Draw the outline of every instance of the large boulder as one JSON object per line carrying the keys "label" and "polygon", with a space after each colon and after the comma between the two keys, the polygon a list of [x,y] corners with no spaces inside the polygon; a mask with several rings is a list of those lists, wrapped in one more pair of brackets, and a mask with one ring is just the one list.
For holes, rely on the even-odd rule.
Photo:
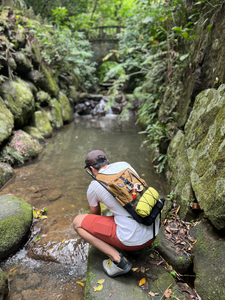
{"label": "large boulder", "polygon": [[48,93],[47,93],[43,91],[39,91],[38,93],[37,91],[36,97],[37,103],[41,106],[48,106],[50,104],[51,98]]}
{"label": "large boulder", "polygon": [[213,227],[208,222],[204,221],[197,225],[191,229],[191,234],[197,241],[194,245],[193,251],[194,257],[194,273],[197,275],[194,283],[196,291],[202,299],[216,299],[225,300],[225,287],[224,283],[225,279],[225,259],[224,252],[225,242],[225,238],[219,235]]}
{"label": "large boulder", "polygon": [[0,90],[0,94],[2,97],[7,107],[11,112],[14,116],[14,120],[15,126],[16,128],[20,128],[27,123],[29,119],[33,113],[35,109],[35,101],[32,92],[28,86],[24,81],[20,79],[17,79],[12,81],[10,80],[6,81],[1,85]]}
{"label": "large boulder", "polygon": [[6,299],[9,290],[8,289],[8,280],[6,275],[0,268],[0,300],[2,300]]}
{"label": "large boulder", "polygon": [[1,206],[0,215],[0,241],[1,239],[0,248],[0,260],[7,258],[10,254],[17,250],[26,239],[29,232],[32,221],[32,207],[23,200],[12,195],[2,195],[0,198],[0,208]]}
{"label": "large boulder", "polygon": [[212,223],[217,229],[225,229],[225,169],[224,169],[225,153],[225,85],[221,85],[218,90],[213,89],[209,89],[202,92],[196,97],[195,103],[185,128],[185,144],[187,151],[187,155],[190,168],[190,177],[193,190],[201,208]]}
{"label": "large boulder", "polygon": [[168,169],[166,173],[169,186],[169,190],[174,191],[173,198],[180,207],[179,216],[183,219],[193,218],[191,211],[191,204],[193,201],[194,197],[191,185],[190,174],[190,168],[188,162],[187,155],[184,143],[184,134],[182,131],[178,131],[174,138],[170,144],[167,151],[168,163]]}
{"label": "large boulder", "polygon": [[41,134],[38,129],[32,126],[26,126],[22,128],[23,131],[27,133],[34,139],[38,140],[38,142],[42,145],[46,144],[45,143],[45,140],[43,136]]}
{"label": "large boulder", "polygon": [[31,125],[39,130],[39,131],[43,137],[48,138],[52,136],[53,130],[50,123],[47,115],[45,111],[36,111],[33,115],[31,121]]}
{"label": "large boulder", "polygon": [[1,97],[0,98],[0,146],[2,142],[10,136],[14,125],[14,119],[12,114],[7,108]]}
{"label": "large boulder", "polygon": [[27,57],[23,52],[16,52],[14,55],[15,60],[17,67],[17,71],[20,72],[25,73],[29,72],[32,68],[33,67],[30,61]]}
{"label": "large boulder", "polygon": [[50,107],[47,107],[43,108],[47,114],[49,120],[53,128],[57,130],[62,129],[63,125],[63,121],[62,117],[61,108],[59,103],[56,99],[52,99],[50,105]]}
{"label": "large boulder", "polygon": [[14,176],[14,172],[13,168],[9,165],[5,163],[0,163],[0,189]]}
{"label": "large boulder", "polygon": [[66,123],[69,123],[73,118],[73,112],[71,107],[70,102],[67,97],[66,95],[61,92],[60,91],[58,97],[58,101],[59,103],[61,108],[63,121]]}
{"label": "large boulder", "polygon": [[19,131],[15,131],[11,139],[11,140],[3,150],[3,155],[6,150],[8,161],[12,164],[19,163],[23,163],[27,161],[29,161],[36,157],[42,152],[43,148],[37,140],[32,138],[29,134],[21,130],[17,130]]}

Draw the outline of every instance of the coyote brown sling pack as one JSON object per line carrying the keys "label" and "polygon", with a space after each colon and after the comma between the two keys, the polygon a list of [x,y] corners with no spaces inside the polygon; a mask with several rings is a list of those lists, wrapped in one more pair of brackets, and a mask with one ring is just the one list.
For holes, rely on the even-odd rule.
{"label": "coyote brown sling pack", "polygon": [[164,204],[165,199],[159,199],[159,195],[155,189],[148,187],[145,181],[134,173],[131,169],[128,168],[116,174],[106,174],[98,173],[96,177],[94,176],[87,170],[88,174],[92,176],[92,178],[99,182],[131,215],[137,222],[145,225],[149,226],[153,224],[158,214],[160,214]]}

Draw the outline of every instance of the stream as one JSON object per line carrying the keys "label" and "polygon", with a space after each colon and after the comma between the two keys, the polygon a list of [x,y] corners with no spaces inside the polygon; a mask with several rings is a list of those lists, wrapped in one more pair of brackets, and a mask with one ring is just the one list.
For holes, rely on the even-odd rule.
{"label": "stream", "polygon": [[91,179],[84,169],[84,162],[86,154],[94,149],[99,149],[105,152],[110,163],[118,161],[125,161],[131,164],[150,186],[154,187],[161,195],[165,194],[163,183],[153,170],[147,149],[140,148],[143,137],[137,133],[141,130],[135,125],[135,120],[121,121],[114,115],[107,115],[106,117],[96,118],[86,116],[77,118],[71,124],[64,126],[63,130],[56,132],[52,138],[46,140],[47,144],[41,156],[30,163],[15,169],[16,176],[0,191],[0,195],[7,194],[12,194],[25,200],[37,209],[47,208],[47,218],[34,220],[31,235],[26,245],[19,251],[8,259],[0,263],[0,267],[9,275],[10,287],[10,292],[7,300],[45,300],[57,299],[62,300],[67,299],[80,300],[84,299],[84,291],[88,245],[73,231],[72,222],[75,216],[80,213],[88,212],[89,208],[86,198],[86,191]]}

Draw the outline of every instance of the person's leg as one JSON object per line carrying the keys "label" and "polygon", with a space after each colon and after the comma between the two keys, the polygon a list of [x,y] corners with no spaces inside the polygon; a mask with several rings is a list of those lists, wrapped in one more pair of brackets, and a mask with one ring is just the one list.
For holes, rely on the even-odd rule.
{"label": "person's leg", "polygon": [[76,216],[73,222],[74,230],[86,241],[104,253],[109,257],[115,262],[120,262],[121,257],[120,257],[119,253],[115,248],[101,240],[95,237],[81,227],[81,224],[83,220],[87,215],[85,214],[80,215]]}

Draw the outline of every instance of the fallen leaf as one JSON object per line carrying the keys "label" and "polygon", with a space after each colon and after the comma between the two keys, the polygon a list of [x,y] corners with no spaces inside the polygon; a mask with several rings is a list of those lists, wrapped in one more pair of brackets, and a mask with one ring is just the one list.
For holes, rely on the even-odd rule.
{"label": "fallen leaf", "polygon": [[155,295],[156,294],[150,291],[149,294],[150,296],[154,297]]}
{"label": "fallen leaf", "polygon": [[96,291],[101,291],[103,287],[103,285],[101,283],[97,288],[95,285],[94,289],[94,293]]}
{"label": "fallen leaf", "polygon": [[132,271],[135,272],[140,268],[132,268]]}
{"label": "fallen leaf", "polygon": [[154,259],[154,254],[150,254],[150,257]]}
{"label": "fallen leaf", "polygon": [[110,297],[115,293],[115,290],[113,291],[109,294],[109,298]]}
{"label": "fallen leaf", "polygon": [[142,266],[141,268],[141,272],[144,273],[145,273],[145,267]]}
{"label": "fallen leaf", "polygon": [[65,239],[63,239],[62,242],[65,242]]}
{"label": "fallen leaf", "polygon": [[43,236],[40,236],[38,237],[33,241],[35,242],[41,238]]}
{"label": "fallen leaf", "polygon": [[165,299],[169,299],[171,296],[172,290],[171,289],[167,289],[164,294],[165,298]]}
{"label": "fallen leaf", "polygon": [[61,209],[64,210],[64,208]]}
{"label": "fallen leaf", "polygon": [[103,284],[105,280],[106,279],[100,279],[100,281],[99,279],[97,283],[99,284]]}
{"label": "fallen leaf", "polygon": [[176,211],[176,215],[178,213],[180,209],[180,204]]}
{"label": "fallen leaf", "polygon": [[143,174],[140,176],[145,176],[145,174]]}
{"label": "fallen leaf", "polygon": [[80,282],[81,281],[76,281],[76,283],[82,286],[84,286],[84,283]]}
{"label": "fallen leaf", "polygon": [[11,270],[10,268],[10,272],[12,272],[17,269],[20,265],[18,265],[14,266]]}
{"label": "fallen leaf", "polygon": [[70,205],[73,207],[74,207],[74,205]]}
{"label": "fallen leaf", "polygon": [[142,278],[139,282],[139,286],[141,286],[145,284],[146,282],[146,278]]}

